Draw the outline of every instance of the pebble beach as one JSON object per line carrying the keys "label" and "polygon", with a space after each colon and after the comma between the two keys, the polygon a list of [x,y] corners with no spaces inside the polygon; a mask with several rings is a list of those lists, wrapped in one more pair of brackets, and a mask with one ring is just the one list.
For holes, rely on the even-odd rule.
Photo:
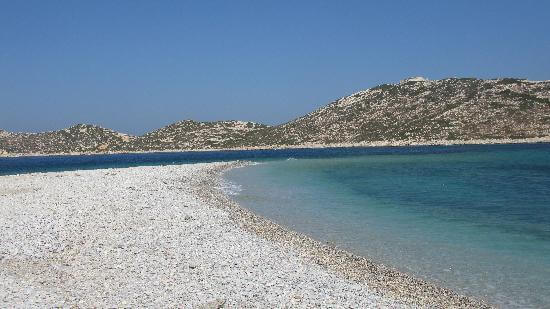
{"label": "pebble beach", "polygon": [[248,163],[231,162],[72,171],[0,176],[0,307],[171,307],[216,308],[275,307],[416,308],[484,308],[486,304],[423,281],[289,230],[254,214],[235,203],[223,191],[222,172]]}

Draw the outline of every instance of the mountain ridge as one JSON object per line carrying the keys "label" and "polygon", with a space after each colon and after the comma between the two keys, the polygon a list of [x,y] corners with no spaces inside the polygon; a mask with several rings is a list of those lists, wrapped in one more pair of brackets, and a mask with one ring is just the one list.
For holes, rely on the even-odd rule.
{"label": "mountain ridge", "polygon": [[504,78],[487,80],[472,78],[449,78],[433,81],[422,77],[412,77],[395,84],[383,84],[342,97],[305,115],[280,125],[270,126],[254,122],[233,120],[202,122],[191,120],[179,121],[140,136],[135,136],[88,124],[78,124],[61,130],[38,133],[12,133],[0,129],[0,154],[32,154],[127,152],[210,149],[265,148],[293,147],[313,145],[359,145],[372,143],[407,144],[453,141],[538,139],[550,136],[550,81],[533,81],[515,78]]}

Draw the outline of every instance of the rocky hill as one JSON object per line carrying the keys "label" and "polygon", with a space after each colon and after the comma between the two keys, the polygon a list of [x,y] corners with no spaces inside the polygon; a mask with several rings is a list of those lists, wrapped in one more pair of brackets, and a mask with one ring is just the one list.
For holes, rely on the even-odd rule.
{"label": "rocky hill", "polygon": [[341,143],[355,143],[379,141],[403,141],[418,142],[439,140],[510,139],[550,136],[550,81],[538,82],[516,79],[483,80],[468,78],[454,78],[432,81],[421,78],[412,78],[396,84],[384,84],[340,99],[309,114],[288,123],[278,126],[267,132],[262,140],[266,145],[279,144],[296,145],[308,143],[320,144]]}
{"label": "rocky hill", "polygon": [[130,142],[134,137],[107,129],[92,125],[79,124],[62,130],[39,133],[16,133],[0,132],[0,152],[22,154],[33,154],[42,153],[46,154],[55,153],[75,153],[104,152],[123,144]]}
{"label": "rocky hill", "polygon": [[235,121],[199,122],[189,120],[178,122],[138,137],[134,137],[92,125],[77,125],[64,130],[41,133],[11,133],[0,130],[0,154],[100,152],[113,151],[146,151],[200,149],[220,149],[244,147],[275,147],[309,145],[352,144],[362,144],[370,142],[395,142],[399,144],[424,143],[458,140],[517,139],[544,137],[550,140],[550,81],[532,81],[510,78],[490,80],[467,78],[452,78],[432,81],[422,78],[411,78],[396,84],[384,84],[337,100],[309,114],[284,124],[272,127],[251,122]]}
{"label": "rocky hill", "polygon": [[269,128],[268,126],[252,122],[236,121],[198,122],[191,120],[186,120],[172,124],[139,137],[128,143],[120,150],[139,151],[164,150],[189,149],[218,149],[248,146],[255,144],[255,136],[260,132]]}

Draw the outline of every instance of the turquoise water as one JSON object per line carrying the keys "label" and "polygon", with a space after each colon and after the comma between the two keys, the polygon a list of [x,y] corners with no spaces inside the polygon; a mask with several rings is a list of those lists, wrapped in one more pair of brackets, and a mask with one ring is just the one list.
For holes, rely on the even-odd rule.
{"label": "turquoise water", "polygon": [[503,307],[550,307],[550,146],[528,146],[472,148],[454,153],[407,152],[334,158],[298,159],[266,161],[257,165],[233,170],[227,173],[226,179],[239,189],[233,196],[240,204],[267,218],[322,241],[326,241],[425,279]]}

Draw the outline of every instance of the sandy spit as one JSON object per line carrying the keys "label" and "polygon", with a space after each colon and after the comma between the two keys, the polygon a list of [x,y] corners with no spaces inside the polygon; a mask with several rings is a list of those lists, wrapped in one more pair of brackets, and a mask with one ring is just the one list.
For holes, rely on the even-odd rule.
{"label": "sandy spit", "polygon": [[140,167],[0,176],[0,307],[121,307],[207,307],[211,308],[272,307],[388,307],[395,308],[418,307],[484,307],[482,303],[420,281],[287,230],[241,208],[221,192],[221,174],[227,169],[240,166],[245,163],[210,163],[174,166]]}

